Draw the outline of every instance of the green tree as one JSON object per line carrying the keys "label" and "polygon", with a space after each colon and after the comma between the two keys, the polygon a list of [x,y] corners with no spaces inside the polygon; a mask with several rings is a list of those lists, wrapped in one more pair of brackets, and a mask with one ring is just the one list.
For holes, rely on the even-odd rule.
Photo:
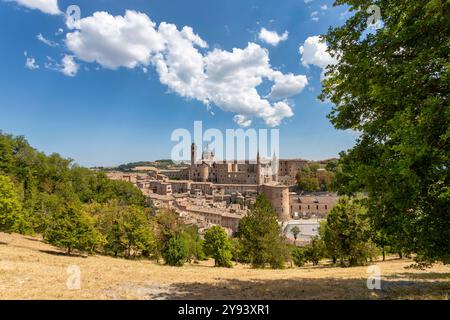
{"label": "green tree", "polygon": [[156,241],[153,232],[153,228],[145,209],[137,206],[128,206],[119,204],[116,200],[106,204],[101,204],[93,203],[86,206],[91,215],[97,218],[97,227],[106,239],[104,247],[106,253],[116,256],[120,253],[128,258],[142,254],[148,255],[154,252],[156,245]]}
{"label": "green tree", "polygon": [[184,228],[182,235],[186,243],[187,255],[187,261],[190,263],[200,261],[206,258],[203,248],[203,241],[200,236],[198,232],[198,227],[194,225],[189,225]]}
{"label": "green tree", "polygon": [[232,267],[231,259],[232,257],[231,247],[231,243],[227,234],[223,228],[219,226],[213,226],[207,230],[204,237],[205,239],[203,246],[206,254],[214,258],[216,267]]}
{"label": "green tree", "polygon": [[188,254],[185,239],[180,235],[175,235],[170,237],[164,245],[162,252],[163,257],[166,263],[171,266],[182,266],[186,261]]}
{"label": "green tree", "polygon": [[230,239],[232,247],[231,253],[232,251],[232,261],[238,262],[239,263],[250,263],[250,260],[247,253],[245,251],[242,242],[239,238],[232,238]]}
{"label": "green tree", "polygon": [[240,220],[238,232],[238,236],[242,244],[243,254],[247,257],[253,267],[262,268],[268,264],[273,268],[283,268],[288,254],[285,242],[282,233],[281,228],[278,222],[276,212],[264,195],[265,194],[259,194],[255,203],[247,216]]}
{"label": "green tree", "polygon": [[300,169],[296,176],[298,188],[303,191],[319,191],[320,189],[320,184],[318,179],[312,171],[307,167],[307,168]]}
{"label": "green tree", "polygon": [[314,265],[318,265],[320,262],[325,256],[326,251],[324,242],[320,237],[316,236],[312,238],[311,243],[304,248],[304,256],[306,261],[310,262]]}
{"label": "green tree", "polygon": [[160,210],[154,218],[156,225],[156,231],[155,229],[157,244],[157,251],[158,257],[162,255],[163,251],[165,250],[165,246],[169,239],[176,235],[181,235],[183,231],[184,227],[178,216],[175,212],[167,210]]}
{"label": "green tree", "polygon": [[18,196],[16,187],[12,182],[9,177],[0,175],[0,231],[7,232],[15,232],[24,233],[27,229],[26,223],[22,211],[22,207]]}
{"label": "green tree", "polygon": [[324,236],[325,246],[329,254],[335,259],[339,259],[341,266],[347,265],[352,266],[360,265],[364,264],[376,254],[374,246],[371,240],[371,233],[370,222],[367,215],[367,210],[362,206],[358,200],[351,200],[347,197],[341,197],[336,205],[327,217],[327,222],[325,226]]}
{"label": "green tree", "polygon": [[305,265],[307,261],[304,248],[296,247],[292,249],[292,259],[295,265],[299,267],[301,267]]}
{"label": "green tree", "polygon": [[293,233],[294,239],[294,244],[296,244],[297,239],[299,234],[300,234],[301,231],[299,227],[298,226],[294,226],[291,230],[292,235]]}
{"label": "green tree", "polygon": [[92,252],[97,244],[101,244],[103,242],[103,238],[99,232],[94,227],[94,219],[83,210],[79,204],[70,202],[64,210],[58,211],[53,213],[47,228],[44,233],[44,239],[55,246],[61,247],[66,249],[69,256],[73,251],[73,249],[77,249],[81,251],[88,251]]}
{"label": "green tree", "polygon": [[[328,67],[325,79],[321,99],[330,101],[335,105],[329,117],[335,128],[357,130],[360,135],[355,146],[350,150],[341,154],[339,181],[341,193],[352,194],[358,191],[368,192],[367,206],[369,215],[383,231],[385,238],[401,236],[402,248],[416,253],[416,261],[428,263],[438,261],[450,264],[450,224],[449,213],[450,201],[449,172],[450,154],[450,107],[449,102],[450,82],[449,45],[448,40],[450,32],[450,2],[445,0],[400,0],[396,1],[338,0],[336,5],[348,5],[350,10],[356,13],[341,26],[330,28],[324,39],[328,43],[329,51],[337,60],[336,64]],[[381,27],[367,33],[368,7],[374,4],[379,6],[382,16]],[[383,216],[385,224],[378,223]]]}

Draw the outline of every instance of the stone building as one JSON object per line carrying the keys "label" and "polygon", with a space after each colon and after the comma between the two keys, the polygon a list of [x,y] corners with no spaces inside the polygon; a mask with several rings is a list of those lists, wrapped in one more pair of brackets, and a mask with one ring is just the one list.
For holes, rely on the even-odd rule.
{"label": "stone building", "polygon": [[309,161],[301,159],[280,159],[278,167],[279,168],[278,173],[278,181],[283,184],[290,186],[295,185],[297,182],[296,177],[299,170],[304,169],[309,163]]}
{"label": "stone building", "polygon": [[278,161],[275,157],[270,160],[261,159],[258,152],[256,161],[220,161],[215,159],[215,154],[206,148],[202,153],[201,160],[197,160],[197,145],[191,144],[191,163],[189,167],[178,170],[172,170],[166,175],[172,179],[189,180],[196,182],[209,182],[217,184],[241,184],[260,185],[268,182],[277,181],[278,177]]}

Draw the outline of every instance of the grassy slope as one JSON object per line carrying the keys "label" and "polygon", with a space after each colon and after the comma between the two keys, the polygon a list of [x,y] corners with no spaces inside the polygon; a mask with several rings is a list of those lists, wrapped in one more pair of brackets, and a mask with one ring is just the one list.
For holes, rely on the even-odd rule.
{"label": "grassy slope", "polygon": [[[412,261],[392,259],[388,261],[375,263],[382,269],[382,291],[371,291],[366,288],[367,267],[345,268],[336,268],[329,266],[308,267],[279,270],[255,270],[243,265],[239,265],[232,269],[213,268],[211,262],[178,268],[159,265],[150,261],[133,261],[101,256],[79,257],[69,257],[62,255],[60,251],[36,238],[0,233],[0,299],[199,299],[396,299],[448,299],[450,291],[450,266],[435,265],[432,269],[424,271],[405,269]],[[81,290],[68,290],[66,286],[68,265],[78,265],[81,270]]]}

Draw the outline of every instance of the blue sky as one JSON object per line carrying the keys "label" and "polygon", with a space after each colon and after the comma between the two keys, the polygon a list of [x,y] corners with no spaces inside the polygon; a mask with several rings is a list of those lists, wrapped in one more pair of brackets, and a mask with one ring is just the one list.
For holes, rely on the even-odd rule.
{"label": "blue sky", "polygon": [[[3,45],[0,55],[0,130],[17,135],[25,135],[32,145],[47,153],[57,152],[85,166],[112,165],[134,161],[168,158],[175,143],[170,141],[171,132],[178,128],[192,129],[195,120],[202,120],[205,128],[239,128],[236,116],[241,114],[250,128],[268,128],[273,126],[280,129],[280,155],[285,158],[323,159],[336,156],[340,151],[352,147],[357,136],[351,132],[334,130],[326,117],[332,106],[317,100],[321,87],[320,81],[324,65],[330,59],[313,40],[315,36],[325,33],[330,25],[342,24],[346,9],[341,7],[334,8],[331,1],[311,0],[258,1],[254,0],[213,1],[159,0],[116,1],[98,0],[81,1],[49,0],[0,1],[0,35]],[[238,102],[234,105],[235,89],[218,71],[214,77],[211,68],[232,65],[245,79],[261,77],[262,82],[249,89],[237,91]],[[79,5],[82,21],[74,27],[67,23],[64,13],[69,5]],[[195,56],[213,61],[208,70],[190,74],[199,68],[189,56],[193,47]],[[161,63],[175,72],[166,75],[156,67],[155,57]],[[129,32],[124,38],[110,39],[117,33],[115,28]],[[149,35],[140,23],[152,28],[148,21],[154,24],[155,34]],[[157,48],[157,42],[173,44],[173,49]],[[178,45],[187,39],[191,39],[189,51]],[[273,85],[275,81],[283,94],[276,98]],[[274,38],[261,36],[262,28],[269,30]],[[177,28],[163,31],[160,26],[161,22]],[[243,103],[248,97],[257,99],[255,105]],[[115,17],[126,15],[126,10],[135,11],[123,20]],[[186,77],[196,82],[180,83]],[[300,46],[305,47],[303,56],[299,51]],[[104,10],[103,16],[93,14]],[[105,21],[117,23],[110,27]],[[184,25],[191,28],[182,33]]]}

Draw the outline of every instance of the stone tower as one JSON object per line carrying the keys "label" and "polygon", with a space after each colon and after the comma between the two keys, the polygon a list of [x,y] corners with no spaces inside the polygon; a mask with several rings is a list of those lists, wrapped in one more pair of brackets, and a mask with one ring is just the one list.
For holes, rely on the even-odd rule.
{"label": "stone tower", "polygon": [[261,167],[260,154],[258,149],[257,156],[256,173],[256,183],[259,187],[262,183],[261,182]]}
{"label": "stone tower", "polygon": [[192,143],[191,148],[191,167],[195,167],[197,155],[197,148],[195,143]]}
{"label": "stone tower", "polygon": [[191,166],[189,172],[189,180],[194,180],[195,176],[197,153],[196,154],[197,148],[195,143],[192,143],[191,146]]}

